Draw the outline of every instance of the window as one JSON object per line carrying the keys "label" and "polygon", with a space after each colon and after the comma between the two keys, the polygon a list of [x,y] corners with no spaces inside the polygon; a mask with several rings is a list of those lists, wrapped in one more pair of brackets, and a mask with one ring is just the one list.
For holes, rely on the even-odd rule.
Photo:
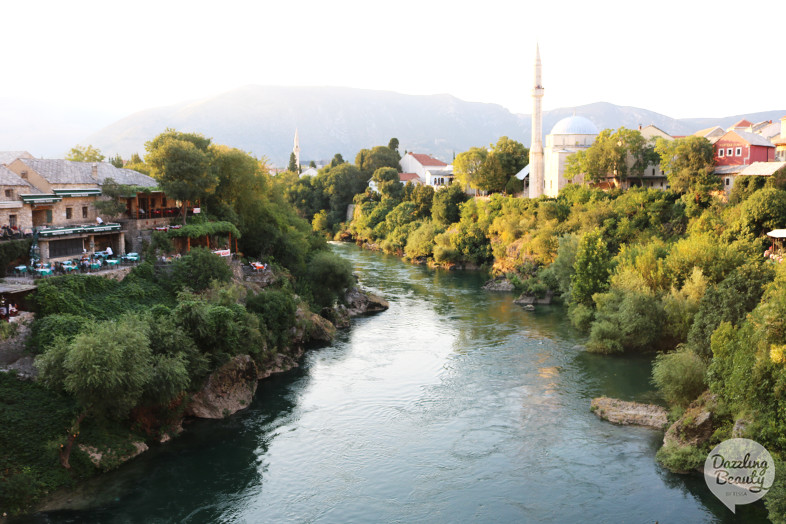
{"label": "window", "polygon": [[68,207],[66,209],[66,219],[70,220],[73,216],[72,208]]}
{"label": "window", "polygon": [[53,258],[71,256],[82,254],[83,250],[83,241],[80,237],[79,239],[55,240],[49,242],[49,257]]}
{"label": "window", "polygon": [[46,223],[51,224],[52,222],[52,220],[53,214],[51,209],[47,209],[46,212]]}
{"label": "window", "polygon": [[14,197],[13,196],[13,190],[9,189],[6,189],[5,192],[5,197],[10,198]]}
{"label": "window", "polygon": [[726,152],[727,157],[728,156],[732,156],[733,152],[733,148],[728,148]]}
{"label": "window", "polygon": [[9,216],[9,223],[10,227],[14,228],[17,227],[17,216],[14,214],[10,215]]}
{"label": "window", "polygon": [[722,147],[718,152],[718,157],[724,157],[725,150]]}
{"label": "window", "polygon": [[735,151],[735,155],[738,156],[742,156],[742,149],[741,147],[737,147]]}
{"label": "window", "polygon": [[83,206],[82,209],[82,218],[87,218],[88,216],[88,208],[87,206]]}
{"label": "window", "polygon": [[730,185],[730,178],[727,177],[725,180],[725,185],[728,186]]}

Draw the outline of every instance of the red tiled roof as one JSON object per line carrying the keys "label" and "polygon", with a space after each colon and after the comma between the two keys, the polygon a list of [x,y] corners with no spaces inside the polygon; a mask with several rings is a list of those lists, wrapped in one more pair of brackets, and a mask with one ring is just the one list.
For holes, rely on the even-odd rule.
{"label": "red tiled roof", "polygon": [[754,124],[749,121],[745,119],[742,119],[734,124],[731,128],[749,127]]}
{"label": "red tiled roof", "polygon": [[406,182],[415,180],[419,179],[419,178],[418,174],[414,173],[399,173],[399,180],[402,182]]}
{"label": "red tiled roof", "polygon": [[445,163],[430,156],[425,154],[421,154],[409,153],[411,155],[423,166],[439,166],[441,167],[449,165]]}

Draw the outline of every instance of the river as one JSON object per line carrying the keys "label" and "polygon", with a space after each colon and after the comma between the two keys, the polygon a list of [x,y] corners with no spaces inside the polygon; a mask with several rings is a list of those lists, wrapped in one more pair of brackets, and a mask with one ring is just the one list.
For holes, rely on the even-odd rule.
{"label": "river", "polygon": [[227,420],[192,422],[182,436],[85,485],[75,497],[80,508],[27,516],[24,522],[439,522],[748,522],[765,520],[762,505],[739,507],[737,518],[716,500],[700,478],[672,475],[653,461],[663,433],[645,428],[616,426],[599,420],[589,410],[590,398],[602,395],[647,402],[657,400],[649,381],[651,358],[594,356],[581,350],[582,336],[571,328],[561,307],[547,307],[528,313],[512,303],[512,295],[481,291],[484,277],[481,273],[436,271],[347,245],[333,247],[352,262],[363,284],[391,301],[388,312],[356,320],[331,346],[308,352],[301,367],[261,382],[252,406]]}

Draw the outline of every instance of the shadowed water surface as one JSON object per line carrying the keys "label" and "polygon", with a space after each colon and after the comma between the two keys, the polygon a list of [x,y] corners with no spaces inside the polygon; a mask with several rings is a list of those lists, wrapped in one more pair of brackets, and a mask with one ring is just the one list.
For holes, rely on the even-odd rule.
{"label": "shadowed water surface", "polygon": [[483,274],[435,271],[342,244],[333,248],[351,261],[364,283],[390,300],[390,311],[358,320],[329,347],[309,352],[300,368],[261,382],[252,407],[224,421],[195,421],[177,441],[159,447],[83,488],[80,509],[34,515],[21,521],[50,522],[750,522],[762,520],[762,506],[739,508],[736,517],[713,498],[700,479],[675,476],[657,466],[653,458],[663,433],[642,428],[620,427],[600,421],[588,411],[590,398],[601,395],[644,401],[656,400],[649,382],[651,359],[597,357],[575,346],[583,341],[556,306],[528,313],[513,304],[511,295],[482,292]]}

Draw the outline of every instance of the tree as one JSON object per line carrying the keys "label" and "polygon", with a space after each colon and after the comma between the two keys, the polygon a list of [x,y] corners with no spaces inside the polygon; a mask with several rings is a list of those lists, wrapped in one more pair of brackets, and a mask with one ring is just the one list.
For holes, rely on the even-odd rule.
{"label": "tree", "polygon": [[346,162],[343,158],[343,157],[340,153],[336,153],[331,161],[330,167],[332,168],[337,166]]}
{"label": "tree", "polygon": [[113,178],[107,178],[101,187],[102,196],[108,197],[108,199],[95,201],[95,206],[99,213],[112,218],[118,216],[126,210],[126,204],[124,199],[134,192],[130,186],[118,184]]}
{"label": "tree", "polygon": [[124,162],[122,158],[119,154],[114,155],[116,156],[110,158],[109,161],[114,167],[119,168],[123,168],[124,166]]}
{"label": "tree", "polygon": [[622,181],[630,177],[642,176],[646,167],[655,160],[652,148],[638,130],[630,130],[622,127],[614,132],[609,129],[603,130],[589,148],[569,156],[566,163],[565,175],[567,179],[572,179],[579,175],[584,174],[586,181],[598,182],[610,178],[615,178]]}
{"label": "tree", "polygon": [[529,150],[521,143],[511,139],[506,136],[501,136],[496,143],[491,146],[492,151],[497,158],[508,180],[523,169],[529,162]]}
{"label": "tree", "polygon": [[432,216],[435,221],[445,226],[458,222],[461,216],[460,211],[460,204],[466,201],[468,197],[465,193],[460,185],[454,183],[447,187],[436,192],[433,197]]}
{"label": "tree", "polygon": [[504,168],[499,155],[491,151],[487,156],[480,170],[475,178],[475,186],[482,191],[491,192],[502,192],[505,188],[509,177]]}
{"label": "tree", "polygon": [[660,157],[661,168],[666,175],[671,189],[679,193],[691,193],[706,194],[721,187],[721,182],[718,176],[713,173],[715,160],[714,150],[713,146],[706,138],[697,136],[689,136],[670,141],[663,139],[658,139],[655,146],[655,151]]}
{"label": "tree", "polygon": [[170,279],[178,287],[188,287],[192,290],[198,292],[208,288],[212,281],[229,282],[232,276],[232,270],[224,259],[216,255],[206,248],[196,247],[173,264]]}
{"label": "tree", "polygon": [[351,265],[349,261],[329,251],[325,251],[316,254],[308,265],[307,275],[316,304],[322,307],[329,307],[351,286],[355,283]]}
{"label": "tree", "polygon": [[299,166],[297,165],[296,156],[294,152],[293,151],[290,155],[289,162],[287,170],[294,173],[299,173]]}
{"label": "tree", "polygon": [[61,464],[68,470],[70,453],[79,432],[79,425],[88,414],[121,419],[127,415],[140,399],[153,375],[152,355],[145,322],[134,316],[126,316],[120,320],[88,324],[70,343],[60,338],[51,349],[37,358],[36,364],[40,371],[42,381],[50,388],[64,390],[74,396],[82,410],[71,430],[66,445],[61,448]]}
{"label": "tree", "polygon": [[458,154],[453,162],[455,178],[460,182],[462,188],[471,187],[477,189],[477,184],[482,172],[485,161],[488,155],[488,151],[484,148],[472,147],[468,151]]}
{"label": "tree", "polygon": [[404,186],[400,183],[398,172],[395,168],[389,167],[383,167],[376,170],[373,175],[372,178],[381,194],[395,200],[401,200],[404,193]]}
{"label": "tree", "polygon": [[315,168],[315,170],[317,166],[315,162],[316,161],[311,160],[309,163],[309,167],[311,168]]}
{"label": "tree", "polygon": [[145,174],[149,175],[151,171],[149,166],[147,166],[141,158],[138,153],[134,153],[129,160],[124,166],[124,168],[136,171]]}
{"label": "tree", "polygon": [[65,159],[67,160],[79,162],[104,162],[105,157],[98,148],[91,145],[85,147],[77,145],[66,154]]}
{"label": "tree", "polygon": [[390,167],[400,171],[399,160],[399,156],[397,152],[385,146],[376,146],[370,150],[365,149],[360,150],[356,157],[355,163],[359,168],[370,176],[378,169],[384,167]]}
{"label": "tree", "polygon": [[200,134],[178,132],[173,129],[169,129],[144,145],[147,151],[145,161],[150,166],[152,176],[158,180],[162,190],[170,197],[180,201],[182,205],[183,224],[186,224],[186,206],[189,201],[194,202],[206,197],[218,185],[218,178],[210,167],[209,140]]}
{"label": "tree", "polygon": [[209,148],[212,169],[217,177],[218,182],[213,192],[209,194],[206,200],[211,210],[215,213],[222,207],[229,208],[233,213],[223,217],[227,219],[242,218],[254,201],[260,198],[269,191],[269,182],[265,176],[266,168],[264,161],[260,161],[244,151],[224,145],[211,144]]}
{"label": "tree", "polygon": [[389,140],[388,148],[396,152],[396,156],[397,154],[399,161],[401,158],[400,154],[398,150],[399,146],[399,140],[394,137]]}
{"label": "tree", "polygon": [[574,303],[581,304],[588,306],[592,305],[592,296],[596,293],[605,291],[608,287],[608,282],[611,258],[607,246],[599,228],[584,234],[579,243],[574,264],[574,272],[571,278],[571,298]]}

